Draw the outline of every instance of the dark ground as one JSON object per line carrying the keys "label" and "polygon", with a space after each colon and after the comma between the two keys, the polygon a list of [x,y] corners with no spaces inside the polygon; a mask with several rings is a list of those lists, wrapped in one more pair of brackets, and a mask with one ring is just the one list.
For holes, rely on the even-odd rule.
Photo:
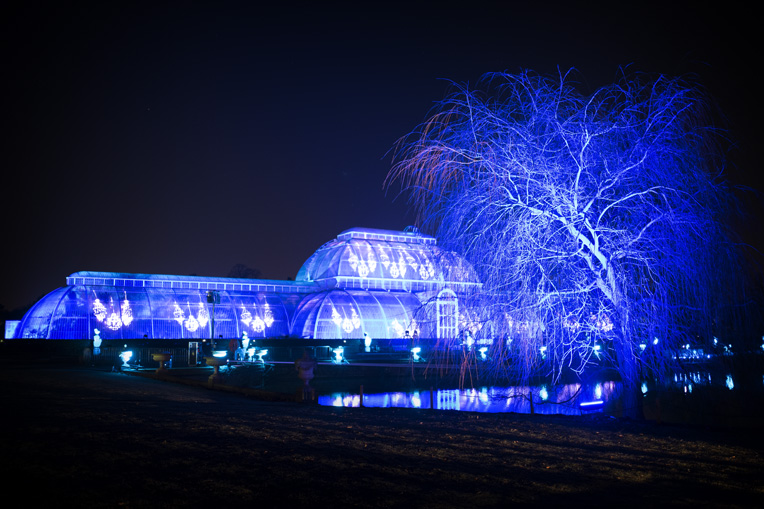
{"label": "dark ground", "polygon": [[261,401],[238,394],[88,368],[2,362],[0,366],[3,418],[0,427],[1,477],[7,498],[20,488],[24,505],[94,507],[236,507],[240,506],[297,507],[501,507],[511,504],[538,505],[764,507],[764,441],[757,430],[719,430],[599,417],[558,417],[512,414],[484,414],[430,410],[322,407],[306,404]]}

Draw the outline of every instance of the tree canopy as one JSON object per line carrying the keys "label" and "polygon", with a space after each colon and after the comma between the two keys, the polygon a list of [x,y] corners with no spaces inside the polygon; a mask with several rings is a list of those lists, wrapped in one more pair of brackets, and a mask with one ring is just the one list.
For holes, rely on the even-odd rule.
{"label": "tree canopy", "polygon": [[454,84],[452,93],[437,105],[428,120],[401,141],[387,183],[399,182],[419,213],[421,227],[472,263],[483,281],[483,289],[472,304],[485,328],[474,332],[502,339],[491,345],[492,365],[497,372],[520,369],[526,378],[543,366],[557,377],[567,369],[581,374],[590,364],[608,362],[617,367],[625,383],[633,387],[641,375],[662,376],[682,346],[723,334],[731,306],[741,290],[738,256],[726,224],[733,197],[724,179],[726,139],[714,124],[715,110],[702,87],[690,79],[621,72],[618,81],[587,94],[580,92],[572,71],[548,78],[528,71],[517,74],[489,73],[474,88]]}

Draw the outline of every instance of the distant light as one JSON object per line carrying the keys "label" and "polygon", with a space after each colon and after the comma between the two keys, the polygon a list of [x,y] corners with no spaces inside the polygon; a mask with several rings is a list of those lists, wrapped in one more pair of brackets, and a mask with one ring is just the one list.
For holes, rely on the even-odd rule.
{"label": "distant light", "polygon": [[656,336],[653,341],[654,346],[655,345],[658,345],[659,341],[659,340]]}
{"label": "distant light", "polygon": [[213,357],[220,358],[226,357],[227,353],[227,351],[223,350],[218,350],[213,352]]}
{"label": "distant light", "polygon": [[540,396],[542,400],[546,401],[547,400],[549,396],[546,386],[542,386],[539,392],[539,396]]}
{"label": "distant light", "polygon": [[641,390],[643,394],[646,394],[648,391],[648,387],[646,383],[644,381],[641,385]]}
{"label": "distant light", "polygon": [[419,355],[420,351],[421,353],[421,348],[419,347],[415,347],[411,349],[412,356],[412,360],[414,361],[418,361],[422,358]]}
{"label": "distant light", "polygon": [[734,387],[734,383],[732,378],[731,375],[727,375],[726,380],[726,385],[731,391]]}

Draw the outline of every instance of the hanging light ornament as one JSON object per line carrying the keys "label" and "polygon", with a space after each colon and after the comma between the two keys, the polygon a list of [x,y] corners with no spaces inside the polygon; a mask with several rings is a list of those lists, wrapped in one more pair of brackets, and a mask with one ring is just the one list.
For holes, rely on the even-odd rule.
{"label": "hanging light ornament", "polygon": [[208,311],[202,302],[199,302],[199,309],[197,317],[200,327],[206,327],[209,320],[209,313]]}
{"label": "hanging light ornament", "polygon": [[246,309],[242,303],[242,311],[240,320],[246,325],[244,326],[249,326],[250,322],[252,321],[252,317],[251,313],[247,310]]}
{"label": "hanging light ornament", "polygon": [[125,298],[121,305],[122,323],[127,327],[132,323],[133,319],[133,312],[130,306],[130,304],[125,291]]}
{"label": "hanging light ornament", "polygon": [[358,269],[358,265],[359,261],[357,255],[353,252],[352,251],[348,258],[348,262],[350,266],[353,271],[357,271]]}
{"label": "hanging light ornament", "polygon": [[386,252],[382,248],[380,254],[380,259],[383,266],[384,266],[385,270],[387,270],[390,265],[390,259]]}
{"label": "hanging light ornament", "polygon": [[339,327],[342,323],[342,318],[336,309],[332,305],[332,321]]}
{"label": "hanging light ornament", "polygon": [[255,316],[253,320],[252,321],[252,326],[253,330],[257,333],[262,333],[265,329],[265,323],[259,316]]}
{"label": "hanging light ornament", "polygon": [[98,322],[103,322],[106,316],[107,312],[106,308],[100,301],[97,296],[93,304],[93,312]]}
{"label": "hanging light ornament", "polygon": [[189,318],[185,321],[184,325],[187,330],[192,333],[196,331],[199,327],[199,323],[196,319],[191,312],[190,307],[190,303],[187,302],[189,313]]}
{"label": "hanging light ornament", "polygon": [[342,323],[342,327],[345,332],[347,333],[351,333],[354,329],[352,321],[346,317],[345,317]]}
{"label": "hanging light ornament", "polygon": [[406,258],[410,267],[416,272],[418,269],[419,265],[416,259],[411,255],[407,253]]}
{"label": "hanging light ornament", "polygon": [[403,337],[404,335],[404,327],[396,320],[398,319],[394,319],[391,325],[393,329],[398,337]]}
{"label": "hanging light ornament", "polygon": [[355,309],[353,308],[352,307],[351,321],[355,329],[361,328],[360,327],[360,322],[361,324],[360,318]]}
{"label": "hanging light ornament", "polygon": [[185,320],[185,314],[177,303],[178,302],[174,302],[174,306],[173,317],[178,323],[178,324],[182,326]]}
{"label": "hanging light ornament", "polygon": [[266,327],[271,327],[272,323],[273,325],[274,319],[273,314],[267,302],[266,302],[264,306],[264,320]]}
{"label": "hanging light ornament", "polygon": [[391,262],[390,269],[389,268],[390,274],[393,278],[398,278],[400,275],[398,264],[394,262]]}
{"label": "hanging light ornament", "polygon": [[402,278],[405,277],[407,270],[407,266],[403,253],[399,253],[398,268],[399,273]]}
{"label": "hanging light ornament", "polygon": [[368,246],[367,249],[367,260],[369,271],[373,273],[376,269],[377,263],[375,255],[370,246]]}
{"label": "hanging light ornament", "polygon": [[367,262],[362,259],[358,261],[358,271],[360,278],[364,278],[368,277],[369,273],[369,269],[366,263]]}
{"label": "hanging light ornament", "polygon": [[112,330],[118,330],[122,325],[122,321],[113,308],[113,300],[110,296],[110,313],[108,317],[105,322],[107,327]]}

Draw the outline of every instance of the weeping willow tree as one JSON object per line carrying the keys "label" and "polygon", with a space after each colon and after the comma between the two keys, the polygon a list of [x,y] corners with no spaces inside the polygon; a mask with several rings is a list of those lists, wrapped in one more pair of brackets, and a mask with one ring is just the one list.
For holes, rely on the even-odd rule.
{"label": "weeping willow tree", "polygon": [[525,72],[489,74],[474,88],[454,85],[453,92],[437,105],[429,119],[400,142],[386,185],[400,184],[417,209],[422,229],[438,237],[440,245],[463,255],[476,269],[484,286],[468,307],[479,312],[479,321],[489,325],[493,341],[487,356],[495,375],[519,374],[525,380],[542,370],[556,378],[566,371],[582,374],[591,364],[615,366],[627,388],[636,389],[641,377],[663,377],[685,344],[719,336],[741,291],[739,258],[726,226],[733,199],[724,177],[725,139],[713,125],[714,112],[701,86],[686,79],[621,73],[619,80],[588,95],[578,92],[571,71],[552,78]]}

